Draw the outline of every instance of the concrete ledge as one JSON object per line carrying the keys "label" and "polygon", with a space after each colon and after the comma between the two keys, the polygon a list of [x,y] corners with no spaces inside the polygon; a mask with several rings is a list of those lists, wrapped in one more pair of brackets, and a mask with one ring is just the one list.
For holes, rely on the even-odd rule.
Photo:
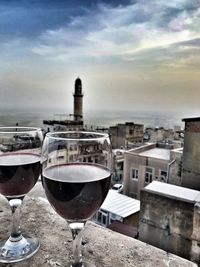
{"label": "concrete ledge", "polygon": [[[129,237],[117,233],[99,226],[90,222],[88,222],[85,229],[83,237],[85,244],[83,247],[83,255],[89,262],[93,263],[98,267],[156,267],[194,267],[198,265],[191,262],[171,254],[167,254],[166,252]],[[64,219],[60,218],[54,211],[43,197],[43,193],[40,182],[39,182],[34,189],[24,200],[22,211],[22,215],[21,224],[23,232],[36,237],[40,239],[41,246],[38,252],[31,259],[13,264],[0,264],[0,267],[54,267],[65,266],[72,253],[72,243],[71,234]],[[5,198],[0,197],[0,240],[8,237],[10,228],[10,211],[9,206]]]}

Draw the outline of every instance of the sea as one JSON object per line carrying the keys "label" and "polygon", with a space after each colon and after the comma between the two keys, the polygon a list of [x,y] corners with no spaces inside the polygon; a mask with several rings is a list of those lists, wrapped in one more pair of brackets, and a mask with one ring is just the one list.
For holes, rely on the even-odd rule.
{"label": "sea", "polygon": [[[172,112],[139,111],[111,110],[89,110],[84,112],[84,123],[89,126],[94,125],[92,126],[106,127],[113,126],[120,123],[131,122],[143,124],[145,128],[150,127],[163,127],[167,129],[172,129],[176,126],[180,126],[183,130],[184,124],[181,120],[186,117],[191,117],[191,115],[182,113]],[[20,126],[32,126],[43,127],[43,120],[51,120],[55,119],[59,120],[72,119],[68,114],[71,113],[64,110],[39,109],[35,110],[20,110],[11,109],[7,110],[0,110],[0,126],[13,126],[17,124]]]}

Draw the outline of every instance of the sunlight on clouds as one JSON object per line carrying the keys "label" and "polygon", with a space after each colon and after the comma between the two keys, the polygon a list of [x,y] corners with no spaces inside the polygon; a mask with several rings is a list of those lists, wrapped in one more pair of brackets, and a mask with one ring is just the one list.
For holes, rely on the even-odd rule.
{"label": "sunlight on clouds", "polygon": [[[66,13],[60,22],[55,15],[56,23],[48,24],[47,21],[52,18],[51,14],[57,14],[57,4],[49,7],[49,12],[44,25],[32,24],[32,31],[27,35],[28,25],[21,35],[8,36],[5,30],[5,37],[0,35],[1,69],[0,79],[4,97],[8,102],[13,94],[16,98],[11,101],[25,103],[27,98],[35,105],[53,106],[58,105],[64,107],[71,104],[75,77],[80,76],[83,81],[83,87],[86,92],[84,99],[84,108],[106,107],[124,109],[138,109],[142,108],[149,110],[159,106],[160,110],[172,108],[181,108],[186,105],[189,97],[193,100],[195,105],[199,107],[200,92],[199,88],[200,56],[200,13],[199,0],[175,0],[171,1],[161,0],[134,0],[128,5],[123,4],[112,6],[112,0],[108,5],[95,3],[90,9],[80,4],[79,11],[71,13],[66,8]],[[29,12],[25,7],[26,18],[33,23],[33,14],[29,20]],[[46,11],[46,5],[38,12],[41,14]],[[20,22],[18,31],[23,23],[24,16]],[[43,101],[48,94],[48,100]],[[196,95],[194,101],[192,95]],[[38,14],[36,9],[34,14]],[[165,98],[166,103],[162,103]]]}
{"label": "sunlight on clouds", "polygon": [[[116,62],[135,60],[134,55],[142,55],[142,51],[151,53],[152,49],[169,47],[177,43],[200,37],[200,31],[193,30],[198,21],[197,15],[199,11],[190,7],[195,7],[195,2],[187,0],[178,0],[171,2],[167,2],[163,0],[154,2],[153,0],[147,2],[143,0],[128,6],[124,6],[112,7],[101,4],[97,13],[92,12],[88,12],[87,16],[83,16],[73,17],[70,23],[64,27],[54,30],[49,30],[43,33],[40,37],[40,43],[32,49],[32,52],[56,60],[77,60],[77,58],[98,58],[103,62],[110,62],[114,56]],[[191,59],[186,58],[184,66],[191,64]],[[162,54],[157,53],[157,61],[164,58]],[[163,21],[166,23],[164,26]]]}
{"label": "sunlight on clouds", "polygon": [[186,68],[189,64],[190,66],[190,68],[196,70],[198,68],[200,68],[200,54],[199,56],[200,48],[198,51],[198,55],[189,55],[186,57],[177,58],[177,59],[168,63],[168,66],[175,68]]}

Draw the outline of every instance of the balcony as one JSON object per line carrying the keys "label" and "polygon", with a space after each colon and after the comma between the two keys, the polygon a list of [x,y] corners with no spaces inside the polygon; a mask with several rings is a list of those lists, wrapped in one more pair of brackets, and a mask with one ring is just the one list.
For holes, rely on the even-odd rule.
{"label": "balcony", "polygon": [[[198,265],[174,255],[173,255],[137,240],[101,227],[91,222],[88,222],[85,229],[83,236],[84,243],[83,248],[83,256],[90,262],[96,264],[96,267],[170,267],[194,267]],[[24,200],[22,208],[21,224],[23,232],[39,238],[41,245],[39,251],[31,259],[21,262],[7,265],[5,264],[0,264],[0,267],[54,267],[65,266],[72,253],[72,247],[71,234],[64,219],[58,216],[50,206],[44,197],[44,193],[40,182],[38,182],[35,187]],[[0,195],[0,240],[7,237],[9,234],[11,214],[7,201]]]}

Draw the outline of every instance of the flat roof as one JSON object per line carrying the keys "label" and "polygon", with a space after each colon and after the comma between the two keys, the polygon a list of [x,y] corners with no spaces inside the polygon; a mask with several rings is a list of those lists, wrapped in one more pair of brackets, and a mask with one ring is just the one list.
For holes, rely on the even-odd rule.
{"label": "flat roof", "polygon": [[195,121],[200,121],[200,117],[195,117],[191,118],[183,118],[182,121],[189,122],[187,121],[192,121],[190,122]]}
{"label": "flat roof", "polygon": [[154,148],[147,150],[140,153],[138,154],[142,156],[155,158],[159,159],[170,160],[170,151],[169,149],[161,148]]}
{"label": "flat roof", "polygon": [[197,202],[200,201],[200,191],[195,190],[183,187],[165,183],[160,182],[156,181],[154,181],[144,188],[150,191],[165,195],[166,196],[175,198],[183,200],[188,200],[193,202]]}
{"label": "flat roof", "polygon": [[110,189],[107,196],[105,200],[100,208],[101,209],[119,216],[123,218],[125,218],[139,211],[140,211],[140,201],[127,196],[119,193],[114,190]]}

